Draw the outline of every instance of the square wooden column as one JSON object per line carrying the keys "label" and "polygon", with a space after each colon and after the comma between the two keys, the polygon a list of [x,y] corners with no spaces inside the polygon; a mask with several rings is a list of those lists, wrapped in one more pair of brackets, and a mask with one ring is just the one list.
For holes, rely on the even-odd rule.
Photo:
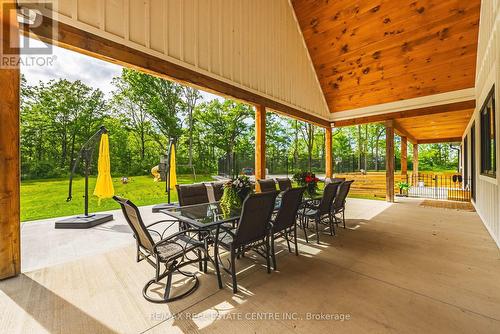
{"label": "square wooden column", "polygon": [[256,106],[255,123],[255,179],[257,180],[266,178],[266,147],[265,149],[266,141],[266,110],[264,106],[260,105]]}
{"label": "square wooden column", "polygon": [[408,143],[407,137],[402,136],[401,139],[401,174],[403,175],[407,175],[407,141]]}
{"label": "square wooden column", "polygon": [[[20,72],[19,67],[4,67],[3,62],[4,57],[16,60],[19,56],[19,31],[16,13],[15,1],[9,0],[0,0],[0,24],[1,28],[0,39],[0,142],[0,279],[16,276],[20,273],[20,145],[19,138],[20,116],[19,112],[20,106]],[[8,65],[16,64],[12,62]]]}
{"label": "square wooden column", "polygon": [[327,127],[326,129],[325,127],[325,174],[326,178],[331,178],[333,175],[333,170],[332,149],[332,129],[331,127]]}
{"label": "square wooden column", "polygon": [[394,202],[394,195],[395,197],[394,190],[394,128],[393,121],[387,121],[385,125],[386,133],[386,200],[389,202]]}
{"label": "square wooden column", "polygon": [[419,162],[418,160],[419,152],[418,144],[414,142],[413,147],[413,165],[412,178],[415,186],[416,185],[418,184]]}

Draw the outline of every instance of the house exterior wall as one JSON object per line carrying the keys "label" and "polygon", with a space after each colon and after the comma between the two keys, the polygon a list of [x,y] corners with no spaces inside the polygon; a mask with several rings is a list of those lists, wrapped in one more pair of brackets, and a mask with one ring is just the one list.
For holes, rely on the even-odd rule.
{"label": "house exterior wall", "polygon": [[[476,109],[466,130],[468,150],[469,156],[467,160],[470,174],[471,168],[471,159],[475,159],[476,169],[475,175],[469,174],[474,178],[476,185],[476,198],[473,202],[484,224],[499,247],[500,247],[500,218],[499,214],[500,200],[500,173],[498,162],[500,155],[500,119],[499,115],[500,107],[500,36],[499,32],[500,26],[500,0],[482,0],[481,9],[477,62],[475,96],[476,94]],[[496,116],[496,157],[497,161],[496,178],[481,175],[481,159],[480,118],[479,113],[490,91],[495,85]],[[471,144],[470,135],[472,124],[475,124],[475,156],[471,157]]]}
{"label": "house exterior wall", "polygon": [[[324,97],[289,0],[153,0],[54,0],[52,10],[47,6],[41,8],[42,13],[52,16],[58,21],[179,65],[289,106],[309,114],[328,120],[330,116]],[[28,7],[35,7],[30,1],[18,0],[19,4]]]}

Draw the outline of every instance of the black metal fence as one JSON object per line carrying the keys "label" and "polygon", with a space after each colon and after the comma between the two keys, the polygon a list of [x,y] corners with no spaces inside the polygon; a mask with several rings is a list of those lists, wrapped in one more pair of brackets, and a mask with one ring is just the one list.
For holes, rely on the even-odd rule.
{"label": "black metal fence", "polygon": [[409,174],[406,181],[410,187],[408,191],[408,196],[413,197],[458,201],[468,202],[471,200],[470,179],[464,180],[461,174],[442,174],[420,173],[417,175]]}

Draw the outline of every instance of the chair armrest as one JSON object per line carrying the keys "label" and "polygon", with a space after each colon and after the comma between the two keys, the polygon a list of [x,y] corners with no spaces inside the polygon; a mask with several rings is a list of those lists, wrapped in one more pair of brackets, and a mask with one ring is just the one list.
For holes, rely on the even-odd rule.
{"label": "chair armrest", "polygon": [[304,208],[315,208],[319,207],[320,201],[321,200],[315,199],[310,199],[302,202],[301,206]]}
{"label": "chair armrest", "polygon": [[[165,232],[171,228],[174,224],[179,223],[180,223],[180,221],[176,219],[167,219],[163,220],[157,221],[147,225],[145,225],[146,229],[150,232],[152,232],[156,234],[161,238],[159,239],[164,239],[165,235]],[[170,225],[163,229],[163,230],[161,233],[157,230],[150,228],[157,225],[162,223],[170,223]]]}
{"label": "chair armrest", "polygon": [[[198,234],[201,232],[206,232],[210,233],[208,229],[185,229],[187,230],[180,231],[173,234],[157,242],[153,245],[153,249],[155,253],[156,252],[158,247],[165,244],[172,243],[176,243],[176,242],[171,240],[181,235],[185,235],[188,233],[193,233]],[[195,238],[194,234],[193,236],[190,236],[191,240]]]}

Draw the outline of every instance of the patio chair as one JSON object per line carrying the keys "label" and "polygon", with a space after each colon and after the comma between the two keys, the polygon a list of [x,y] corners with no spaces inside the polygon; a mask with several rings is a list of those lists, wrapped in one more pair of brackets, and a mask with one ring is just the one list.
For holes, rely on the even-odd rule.
{"label": "patio chair", "polygon": [[[186,229],[167,236],[165,234],[174,223],[170,220],[161,220],[148,225],[144,225],[139,209],[131,201],[114,195],[114,200],[119,203],[127,222],[131,228],[136,241],[137,253],[137,262],[145,260],[155,268],[156,273],[154,278],[147,282],[143,289],[143,295],[146,300],[156,303],[165,303],[180,299],[190,294],[196,290],[199,285],[198,279],[195,273],[190,273],[180,270],[184,267],[195,263],[204,264],[204,272],[206,272],[206,265],[209,258],[207,240],[199,241],[199,233],[209,233],[201,229]],[[185,276],[194,280],[186,291],[171,297],[172,277],[175,271]],[[148,294],[149,287],[154,283],[158,283],[167,276],[163,298],[159,299],[152,298]],[[157,229],[160,223],[169,222],[170,224],[160,233]],[[217,271],[219,287],[222,287],[219,271]],[[190,254],[194,258],[189,258]],[[163,264],[164,270],[161,269]]]}
{"label": "patio chair", "polygon": [[181,185],[176,185],[179,203],[180,206],[194,205],[197,204],[208,203],[209,201],[207,189],[204,184],[200,183],[201,184]]}
{"label": "patio chair", "polygon": [[257,180],[256,182],[258,183],[260,190],[261,193],[266,192],[274,192],[277,190],[276,187],[276,181],[275,183],[274,179],[263,179],[261,180]]}
{"label": "patio chair", "polygon": [[224,186],[225,182],[214,182],[213,181],[212,186],[214,193],[215,201],[220,201],[223,195],[224,191]]}
{"label": "patio chair", "polygon": [[328,225],[330,231],[330,235],[335,235],[335,227],[334,225],[335,221],[332,212],[332,206],[341,182],[334,183],[329,183],[325,186],[322,198],[319,200],[309,200],[303,203],[303,209],[299,211],[299,216],[301,219],[301,223],[305,236],[306,242],[308,242],[308,238],[306,229],[310,220],[314,220],[315,224],[317,241],[318,245],[320,243],[319,236],[319,225],[322,224]]}
{"label": "patio chair", "polygon": [[290,242],[289,237],[293,237],[293,239],[295,250],[295,255],[298,255],[297,230],[297,213],[302,202],[303,194],[305,190],[305,186],[301,188],[289,188],[282,193],[280,209],[274,219],[271,220],[272,225],[271,234],[271,251],[274,271],[277,269],[274,244],[276,239],[282,237],[286,239],[289,252],[291,252]]}
{"label": "patio chair", "polygon": [[284,191],[288,189],[292,188],[292,181],[288,178],[277,178],[276,180],[278,184],[279,189],[280,191]]}
{"label": "patio chair", "polygon": [[340,221],[340,218],[336,218],[338,214],[342,214],[343,227],[346,228],[345,221],[345,209],[346,199],[349,192],[352,184],[355,181],[353,180],[349,181],[346,181],[341,184],[338,193],[333,202],[331,211],[335,222],[338,225]]}
{"label": "patio chair", "polygon": [[248,250],[253,250],[266,259],[267,269],[268,273],[271,273],[270,266],[270,219],[275,206],[275,202],[278,191],[253,194],[249,195],[244,201],[240,218],[236,228],[234,229],[229,226],[221,225],[217,225],[216,236],[214,244],[215,261],[218,269],[218,262],[220,259],[220,247],[230,252],[229,269],[222,268],[232,275],[233,292],[237,294],[236,265],[236,257],[241,255]]}

